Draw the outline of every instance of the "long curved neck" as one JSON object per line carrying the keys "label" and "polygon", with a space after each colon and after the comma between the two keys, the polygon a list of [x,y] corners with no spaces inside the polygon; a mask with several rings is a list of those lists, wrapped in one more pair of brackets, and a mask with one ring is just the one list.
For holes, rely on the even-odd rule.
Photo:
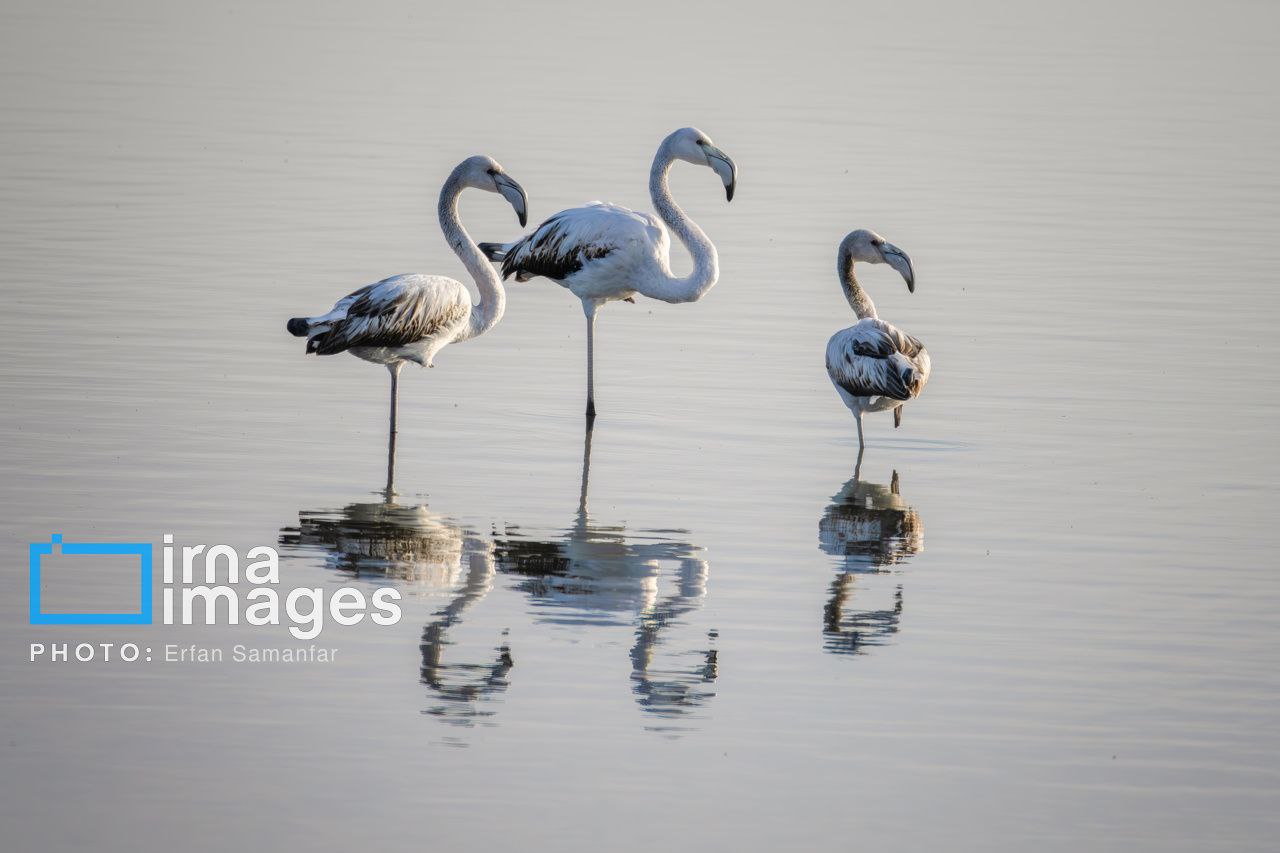
{"label": "long curved neck", "polygon": [[718,280],[718,257],[715,247],[706,235],[685,213],[673,199],[668,182],[668,175],[674,158],[665,142],[656,153],[650,172],[649,187],[652,202],[658,215],[692,255],[695,267],[689,276],[682,278],[674,277],[667,268],[662,278],[652,283],[642,291],[644,295],[670,302],[689,302],[699,300]]}
{"label": "long curved neck", "polygon": [[475,337],[489,330],[501,319],[505,310],[505,292],[498,274],[479,249],[461,223],[458,216],[457,201],[464,187],[460,167],[449,176],[441,190],[438,206],[438,215],[441,228],[450,245],[474,280],[480,293],[480,302],[472,307],[467,330],[463,337]]}
{"label": "long curved neck", "polygon": [[851,252],[841,250],[838,260],[837,270],[843,291],[850,305],[859,319],[876,318],[877,312],[873,302],[857,281],[854,272],[854,261]]}

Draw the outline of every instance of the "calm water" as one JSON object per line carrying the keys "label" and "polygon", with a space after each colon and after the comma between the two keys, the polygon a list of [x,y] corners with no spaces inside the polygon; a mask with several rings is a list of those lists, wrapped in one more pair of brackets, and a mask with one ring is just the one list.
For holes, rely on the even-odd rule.
{"label": "calm water", "polygon": [[[192,8],[136,3],[74,9],[10,2],[0,14],[0,249],[3,295],[0,523],[11,582],[0,596],[0,818],[12,849],[402,849],[717,849],[1272,850],[1280,833],[1280,627],[1277,623],[1277,266],[1280,189],[1274,8],[1123,3],[1048,8],[816,5],[731,13],[703,5],[514,4],[435,11],[425,4]],[[321,310],[356,286],[401,271],[465,274],[436,229],[433,202],[446,171],[471,152],[491,153],[529,190],[532,219],[595,197],[646,208],[647,163],[667,131],[696,122],[742,169],[732,205],[706,170],[677,168],[674,192],[721,249],[722,281],[697,305],[611,304],[598,321],[598,423],[583,447],[583,323],[576,299],[545,281],[511,286],[506,320],[402,382],[399,499],[382,502],[386,373],[352,358],[306,359],[283,319]],[[28,663],[30,641],[296,645],[283,628],[37,628],[27,625],[26,542],[66,539],[280,545],[285,586],[395,586],[405,596],[399,625],[325,629],[337,661],[289,666]],[[887,267],[862,273],[884,316],[927,342],[935,376],[896,432],[887,414],[868,420],[869,450],[854,482],[854,427],[823,372],[824,341],[850,319],[834,277],[835,244],[852,227],[873,227],[913,255],[919,287],[911,296]],[[462,210],[472,234],[493,241],[518,233],[502,199],[472,192]]]}

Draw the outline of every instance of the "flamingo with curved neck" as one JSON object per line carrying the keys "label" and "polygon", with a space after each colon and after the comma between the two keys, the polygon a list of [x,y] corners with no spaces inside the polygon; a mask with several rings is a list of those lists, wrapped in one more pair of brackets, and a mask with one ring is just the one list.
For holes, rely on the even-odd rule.
{"label": "flamingo with curved neck", "polygon": [[862,419],[864,413],[893,409],[896,427],[901,425],[902,405],[920,395],[929,379],[931,368],[930,356],[920,340],[879,319],[873,301],[858,282],[854,272],[855,262],[889,265],[901,275],[912,293],[915,289],[914,271],[907,253],[872,231],[860,229],[848,234],[841,243],[837,255],[837,272],[843,293],[858,318],[857,323],[836,333],[827,344],[826,365],[829,376],[842,400],[855,416],[859,447],[859,463],[865,446]]}
{"label": "flamingo with curved neck", "polygon": [[447,345],[481,335],[500,321],[505,309],[505,294],[501,281],[460,222],[456,203],[463,189],[473,188],[501,194],[515,209],[522,227],[527,221],[527,197],[519,184],[507,175],[501,165],[487,156],[472,156],[458,165],[444,182],[439,199],[437,216],[448,243],[476,282],[481,301],[475,305],[463,283],[443,276],[415,274],[394,276],[364,287],[340,299],[326,315],[293,318],[286,324],[290,334],[307,338],[306,352],[324,356],[347,352],[361,359],[386,366],[391,376],[386,493],[393,494],[397,421],[399,372],[407,361],[432,368],[434,355]]}
{"label": "flamingo with curved neck", "polygon": [[[594,318],[600,307],[611,301],[632,301],[637,294],[671,303],[698,301],[718,281],[718,257],[714,245],[673,199],[668,182],[669,171],[676,160],[710,168],[722,179],[728,201],[734,197],[737,170],[733,161],[702,132],[692,127],[674,131],[661,142],[650,169],[649,191],[657,216],[600,201],[556,213],[523,238],[509,244],[481,243],[479,248],[492,260],[501,262],[503,279],[515,275],[517,282],[544,276],[565,287],[581,300],[587,323],[587,419],[595,418],[594,385]],[[688,277],[677,277],[670,272],[670,230],[693,257],[694,269]]]}

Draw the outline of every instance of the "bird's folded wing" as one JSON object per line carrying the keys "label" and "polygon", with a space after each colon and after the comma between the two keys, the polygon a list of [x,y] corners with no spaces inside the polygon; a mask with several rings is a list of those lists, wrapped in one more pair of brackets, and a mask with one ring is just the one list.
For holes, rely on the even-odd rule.
{"label": "bird's folded wing", "polygon": [[920,375],[912,361],[924,348],[919,340],[878,319],[868,318],[834,335],[829,342],[826,355],[826,366],[832,382],[852,396],[885,396],[900,400],[910,400]]}
{"label": "bird's folded wing", "polygon": [[866,318],[841,333],[858,354],[880,358],[888,358],[895,352],[900,353],[908,358],[914,358],[924,347],[918,339],[903,332],[892,325],[877,318]]}
{"label": "bird's folded wing", "polygon": [[563,280],[582,269],[585,263],[614,253],[637,241],[654,241],[663,234],[651,217],[613,204],[594,202],[587,205],[562,211],[546,220],[525,238],[512,246],[503,260],[502,271],[504,279],[519,273],[525,277],[542,276],[556,280]]}
{"label": "bird's folded wing", "polygon": [[315,352],[321,355],[334,354],[357,346],[376,347],[394,347],[415,343],[458,325],[470,314],[471,306],[470,297],[460,283],[444,277],[408,275],[393,277],[361,288],[339,302],[334,313],[345,305],[345,315],[326,322],[326,328],[313,339]]}

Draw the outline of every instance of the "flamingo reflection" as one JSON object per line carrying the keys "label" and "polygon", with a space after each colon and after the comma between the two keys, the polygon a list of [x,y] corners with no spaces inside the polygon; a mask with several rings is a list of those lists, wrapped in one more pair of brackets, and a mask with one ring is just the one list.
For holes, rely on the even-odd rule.
{"label": "flamingo reflection", "polygon": [[643,711],[665,718],[678,718],[715,696],[712,686],[717,676],[716,631],[689,635],[684,618],[699,608],[706,594],[709,568],[700,548],[684,540],[684,530],[626,530],[624,526],[603,524],[593,519],[588,508],[592,430],[585,432],[579,507],[573,525],[562,533],[548,538],[529,536],[513,525],[495,537],[496,561],[500,571],[521,576],[516,588],[530,596],[540,621],[571,625],[625,625],[635,628],[630,652],[632,692]]}
{"label": "flamingo reflection", "polygon": [[481,663],[445,663],[445,652],[452,643],[447,634],[461,622],[463,615],[490,592],[495,574],[493,546],[456,523],[430,511],[425,505],[401,506],[390,497],[383,503],[354,503],[338,511],[300,511],[298,527],[282,529],[280,543],[284,548],[322,553],[328,566],[354,577],[386,579],[426,591],[449,591],[449,602],[437,611],[421,633],[419,679],[441,703],[424,712],[454,723],[470,726],[493,715],[483,704],[507,690],[507,677],[514,663],[505,637]]}
{"label": "flamingo reflection", "polygon": [[[819,523],[819,545],[822,551],[838,558],[838,566],[823,613],[824,649],[835,654],[864,654],[869,646],[882,645],[898,632],[903,609],[902,584],[895,582],[889,591],[875,577],[890,574],[896,566],[923,550],[923,526],[919,514],[901,498],[899,475],[895,469],[889,486],[860,481],[860,465],[853,476],[832,498]],[[851,606],[855,600],[877,595],[881,595],[881,607]]]}

